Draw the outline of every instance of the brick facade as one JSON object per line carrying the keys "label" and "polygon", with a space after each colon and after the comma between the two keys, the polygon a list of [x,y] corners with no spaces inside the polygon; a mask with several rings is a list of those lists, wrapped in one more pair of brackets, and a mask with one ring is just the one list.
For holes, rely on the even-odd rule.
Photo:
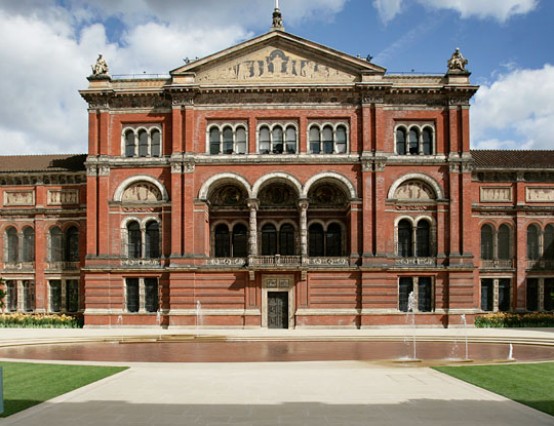
{"label": "brick facade", "polygon": [[[89,77],[89,87],[81,92],[89,107],[88,156],[13,157],[13,165],[0,167],[2,257],[0,263],[2,278],[14,289],[8,297],[8,310],[82,312],[87,326],[361,327],[405,324],[407,310],[415,310],[418,324],[434,326],[460,326],[462,313],[470,319],[484,310],[552,310],[549,291],[554,273],[554,259],[550,259],[550,223],[554,242],[554,175],[544,154],[529,152],[527,162],[512,161],[514,153],[469,151],[469,102],[476,90],[463,66],[451,66],[445,75],[388,75],[383,68],[275,29],[268,33],[172,71],[167,78],[115,79],[101,72]],[[528,253],[530,226],[536,225],[537,254]],[[30,244],[34,255],[24,255]]]}

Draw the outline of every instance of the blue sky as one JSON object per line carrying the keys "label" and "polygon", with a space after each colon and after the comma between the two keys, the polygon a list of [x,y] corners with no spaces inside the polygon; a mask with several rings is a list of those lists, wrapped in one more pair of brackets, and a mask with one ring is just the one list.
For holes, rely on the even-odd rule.
{"label": "blue sky", "polygon": [[[184,57],[205,56],[265,32],[269,29],[275,0],[0,0],[0,58],[0,94],[4,100],[0,105],[0,154],[70,153],[86,152],[87,124],[86,104],[76,91],[87,87],[86,77],[99,52],[107,59],[112,75],[140,73],[165,73],[182,65]],[[388,72],[443,73],[450,56],[457,46],[469,61],[472,82],[481,86],[472,103],[472,147],[502,149],[554,149],[551,140],[554,129],[554,50],[549,44],[554,38],[554,0],[279,0],[286,31],[353,55],[372,56],[374,63],[387,68]]]}

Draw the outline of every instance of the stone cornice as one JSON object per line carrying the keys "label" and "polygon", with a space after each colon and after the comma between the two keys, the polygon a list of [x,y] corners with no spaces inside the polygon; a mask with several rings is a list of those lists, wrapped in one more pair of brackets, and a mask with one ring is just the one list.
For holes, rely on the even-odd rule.
{"label": "stone cornice", "polygon": [[45,172],[6,172],[0,173],[0,186],[27,186],[50,185],[81,185],[86,183],[86,171],[72,172]]}

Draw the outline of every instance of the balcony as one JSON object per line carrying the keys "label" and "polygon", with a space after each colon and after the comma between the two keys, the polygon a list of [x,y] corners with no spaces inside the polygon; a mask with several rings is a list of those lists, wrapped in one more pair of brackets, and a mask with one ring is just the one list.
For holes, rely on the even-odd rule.
{"label": "balcony", "polygon": [[34,270],[35,266],[35,262],[10,262],[4,264],[4,269],[7,271],[30,271]]}
{"label": "balcony", "polygon": [[157,258],[153,259],[122,259],[121,262],[121,266],[130,267],[160,267],[161,263],[161,259]]}
{"label": "balcony", "polygon": [[513,268],[513,260],[511,259],[494,259],[490,260],[481,260],[481,268],[484,269],[500,269]]}
{"label": "balcony", "polygon": [[536,260],[528,260],[527,263],[527,269],[534,270],[554,270],[554,260],[551,260],[540,259]]}
{"label": "balcony", "polygon": [[398,266],[411,266],[409,267],[418,266],[433,267],[437,265],[436,257],[403,257],[395,259],[395,265]]}
{"label": "balcony", "polygon": [[247,258],[229,258],[225,257],[219,258],[211,258],[206,261],[207,266],[234,267],[244,267],[244,266],[264,268],[283,268],[292,267],[296,268],[303,267],[346,267],[350,266],[350,259],[347,257],[305,257],[294,255],[275,255],[273,256],[251,256]]}
{"label": "balcony", "polygon": [[79,269],[79,263],[78,261],[74,262],[68,261],[62,261],[60,262],[48,262],[46,265],[47,270],[54,271],[63,271],[70,270],[74,271]]}

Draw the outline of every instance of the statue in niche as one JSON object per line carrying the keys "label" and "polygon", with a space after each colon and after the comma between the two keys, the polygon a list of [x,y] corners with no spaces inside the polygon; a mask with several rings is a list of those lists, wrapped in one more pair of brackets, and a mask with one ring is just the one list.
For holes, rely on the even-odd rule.
{"label": "statue in niche", "polygon": [[448,61],[448,72],[452,72],[456,73],[463,72],[463,73],[467,72],[466,67],[468,61],[461,53],[459,48],[456,48],[455,52],[453,53],[451,57]]}
{"label": "statue in niche", "polygon": [[91,66],[92,70],[92,76],[97,77],[101,77],[108,76],[109,69],[107,63],[103,57],[100,53],[95,64]]}

